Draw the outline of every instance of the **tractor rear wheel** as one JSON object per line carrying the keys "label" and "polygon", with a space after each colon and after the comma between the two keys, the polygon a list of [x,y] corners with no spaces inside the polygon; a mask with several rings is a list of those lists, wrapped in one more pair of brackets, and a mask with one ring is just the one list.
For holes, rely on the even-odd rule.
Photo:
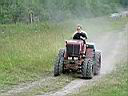
{"label": "tractor rear wheel", "polygon": [[101,63],[101,52],[97,51],[96,51],[95,55],[95,59],[94,70],[94,75],[98,75],[100,73]]}
{"label": "tractor rear wheel", "polygon": [[93,77],[93,61],[89,59],[85,59],[82,66],[82,70],[81,68],[83,78],[92,79]]}
{"label": "tractor rear wheel", "polygon": [[65,50],[64,49],[60,49],[59,52],[58,57],[57,55],[56,60],[54,66],[54,76],[58,76],[59,75],[63,72],[64,60],[64,54]]}

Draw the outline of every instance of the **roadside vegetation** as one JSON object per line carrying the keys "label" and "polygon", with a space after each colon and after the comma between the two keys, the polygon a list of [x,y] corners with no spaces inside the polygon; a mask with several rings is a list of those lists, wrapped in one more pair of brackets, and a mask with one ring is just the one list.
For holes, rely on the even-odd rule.
{"label": "roadside vegetation", "polygon": [[[64,27],[66,26],[55,24],[51,24],[43,23],[41,24],[34,24],[30,25],[24,24],[26,25],[21,24],[13,25],[14,24],[6,25],[0,25],[0,29],[2,29],[0,33],[0,87],[4,85],[15,85],[18,81],[19,83],[28,80],[33,80],[33,78],[37,79],[41,76],[47,73],[51,72],[53,60],[57,50],[62,44],[61,44],[63,40],[64,40],[62,34],[61,36],[61,32],[64,32]],[[69,31],[71,30],[65,30],[65,32]]]}

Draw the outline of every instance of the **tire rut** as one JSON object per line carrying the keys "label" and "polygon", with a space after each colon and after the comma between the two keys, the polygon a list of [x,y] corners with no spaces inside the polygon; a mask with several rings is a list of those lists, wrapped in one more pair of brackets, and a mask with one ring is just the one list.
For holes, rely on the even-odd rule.
{"label": "tire rut", "polygon": [[[17,96],[15,95],[22,92],[26,92],[34,88],[36,88],[42,86],[48,86],[46,85],[50,84],[50,82],[56,79],[57,78],[55,78],[51,76],[46,78],[45,78],[38,81],[33,82],[25,84],[21,84],[16,86],[10,90],[5,93],[0,94],[0,96]],[[47,80],[47,84],[46,82]]]}

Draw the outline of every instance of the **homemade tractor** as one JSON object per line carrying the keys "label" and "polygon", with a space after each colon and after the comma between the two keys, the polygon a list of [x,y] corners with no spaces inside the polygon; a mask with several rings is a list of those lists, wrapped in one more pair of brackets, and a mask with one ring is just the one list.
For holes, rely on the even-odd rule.
{"label": "homemade tractor", "polygon": [[95,48],[94,44],[88,43],[86,43],[84,44],[83,40],[67,40],[66,42],[65,40],[66,45],[65,49],[60,49],[59,52],[58,57],[57,55],[56,61],[54,67],[54,76],[57,76],[61,74],[61,73],[70,72],[76,72],[81,74],[83,78],[87,78],[89,79],[93,78],[94,75],[98,75],[100,71],[101,65],[101,53],[100,51],[96,51]]}

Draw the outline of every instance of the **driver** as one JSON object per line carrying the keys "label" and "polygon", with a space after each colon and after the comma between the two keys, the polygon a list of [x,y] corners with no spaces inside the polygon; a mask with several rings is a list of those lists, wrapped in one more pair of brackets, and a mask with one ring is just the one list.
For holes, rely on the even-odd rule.
{"label": "driver", "polygon": [[87,33],[86,32],[82,30],[82,26],[81,25],[77,25],[76,31],[73,35],[73,39],[79,40],[83,40],[84,42],[85,45],[85,41],[88,37],[87,38]]}

